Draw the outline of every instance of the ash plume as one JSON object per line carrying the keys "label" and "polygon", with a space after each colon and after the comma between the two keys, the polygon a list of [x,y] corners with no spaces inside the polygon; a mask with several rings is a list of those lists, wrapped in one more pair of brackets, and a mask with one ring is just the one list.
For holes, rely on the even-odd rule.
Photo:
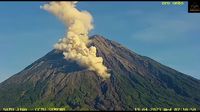
{"label": "ash plume", "polygon": [[89,39],[88,35],[90,31],[94,28],[92,23],[93,19],[90,13],[86,11],[80,11],[76,8],[76,4],[77,2],[68,1],[63,1],[61,2],[51,2],[42,6],[41,8],[47,11],[48,11],[56,16],[65,24],[67,28],[65,36],[61,39],[54,45],[55,49],[60,50],[62,51],[65,58],[66,59],[68,59],[73,60],[77,62],[81,65],[86,67],[90,70],[94,71],[100,76],[105,79],[110,77],[107,67],[103,65],[103,58],[101,57],[97,57],[96,54],[96,48],[95,46],[87,47],[88,42],[89,44]]}

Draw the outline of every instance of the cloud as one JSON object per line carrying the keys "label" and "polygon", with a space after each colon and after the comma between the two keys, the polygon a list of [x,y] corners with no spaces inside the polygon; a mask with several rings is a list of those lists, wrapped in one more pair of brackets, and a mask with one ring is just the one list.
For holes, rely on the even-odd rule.
{"label": "cloud", "polygon": [[94,46],[88,47],[87,45],[90,41],[88,36],[89,32],[93,29],[93,18],[91,14],[89,12],[85,11],[79,11],[76,7],[76,3],[78,2],[71,2],[67,1],[69,2],[51,2],[41,7],[42,8],[52,13],[56,16],[65,24],[68,29],[66,34],[65,34],[64,38],[60,39],[58,43],[55,44],[55,49],[62,51],[65,58],[66,59],[72,60],[77,62],[81,65],[86,67],[90,70],[94,71],[100,76],[105,79],[110,77],[110,75],[108,72],[107,67],[103,65],[103,58],[101,57],[97,57],[96,54],[96,47]]}

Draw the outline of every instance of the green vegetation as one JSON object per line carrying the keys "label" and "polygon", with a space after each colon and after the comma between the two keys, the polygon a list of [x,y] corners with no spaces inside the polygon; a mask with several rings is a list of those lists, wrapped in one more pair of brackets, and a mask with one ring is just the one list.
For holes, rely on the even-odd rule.
{"label": "green vegetation", "polygon": [[164,108],[195,108],[200,109],[200,81],[191,77],[176,71],[157,62],[149,58],[138,55],[116,43],[105,39],[101,37],[95,37],[91,44],[97,47],[98,54],[104,58],[105,65],[111,69],[111,77],[107,80],[103,80],[94,72],[78,66],[77,63],[64,59],[62,53],[54,50],[32,64],[21,72],[8,79],[8,80],[0,84],[0,109],[8,107],[23,107],[35,109],[52,109],[63,108],[67,110],[133,110],[139,108],[144,108],[142,109],[151,108],[155,109]]}

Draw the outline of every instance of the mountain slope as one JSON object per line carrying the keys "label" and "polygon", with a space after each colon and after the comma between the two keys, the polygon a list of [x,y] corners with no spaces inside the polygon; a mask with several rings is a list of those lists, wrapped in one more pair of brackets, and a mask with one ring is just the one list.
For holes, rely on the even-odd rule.
{"label": "mountain slope", "polygon": [[107,80],[103,80],[94,72],[80,66],[76,63],[72,61],[63,59],[63,55],[60,51],[54,50],[27,67],[22,71],[6,80],[0,84],[0,108],[5,107],[63,107],[75,110],[132,110],[138,107],[194,107],[199,109],[200,105],[200,81],[196,79],[165,66],[147,57],[142,56],[135,53],[115,42],[108,40],[101,36],[96,35],[91,38],[92,40],[89,46],[94,45],[97,49],[97,55],[103,57],[105,65],[110,69],[111,77]]}

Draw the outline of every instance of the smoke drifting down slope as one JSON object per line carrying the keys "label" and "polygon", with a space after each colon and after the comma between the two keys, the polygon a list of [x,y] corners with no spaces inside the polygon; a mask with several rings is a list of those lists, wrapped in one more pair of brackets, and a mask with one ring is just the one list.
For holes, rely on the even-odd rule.
{"label": "smoke drifting down slope", "polygon": [[90,70],[94,71],[100,75],[103,79],[110,77],[110,75],[107,71],[107,67],[103,65],[103,58],[101,57],[97,57],[96,54],[96,47],[92,46],[91,47],[87,47],[88,42],[89,44],[89,39],[88,34],[93,28],[92,19],[93,21],[93,19],[90,13],[86,11],[79,11],[76,7],[76,3],[78,2],[50,2],[49,4],[45,4],[45,5],[40,8],[42,8],[52,13],[60,19],[66,26],[68,28],[67,33],[64,37],[65,38],[58,40],[60,41],[54,45],[55,49],[63,51],[63,55],[65,56],[65,59],[69,59],[73,60],[77,62],[81,65],[86,67]]}
{"label": "smoke drifting down slope", "polygon": [[142,56],[124,47],[118,43],[107,39],[99,35],[91,36],[91,44],[97,48],[97,55],[102,57],[106,66],[112,69],[110,73],[112,74],[109,79],[102,81],[95,73],[88,70],[71,61],[63,59],[65,58],[61,51],[53,50],[33,63],[28,66],[23,70],[8,79],[0,84],[0,110],[4,108],[21,107],[26,107],[32,109],[40,107],[48,108],[49,106],[59,108],[64,108],[68,110],[76,111],[80,110],[101,111],[109,110],[107,111],[132,110],[132,111],[136,108],[146,108],[149,110],[153,108],[172,108],[186,108],[200,110],[200,80],[191,77],[159,63],[145,56]]}

